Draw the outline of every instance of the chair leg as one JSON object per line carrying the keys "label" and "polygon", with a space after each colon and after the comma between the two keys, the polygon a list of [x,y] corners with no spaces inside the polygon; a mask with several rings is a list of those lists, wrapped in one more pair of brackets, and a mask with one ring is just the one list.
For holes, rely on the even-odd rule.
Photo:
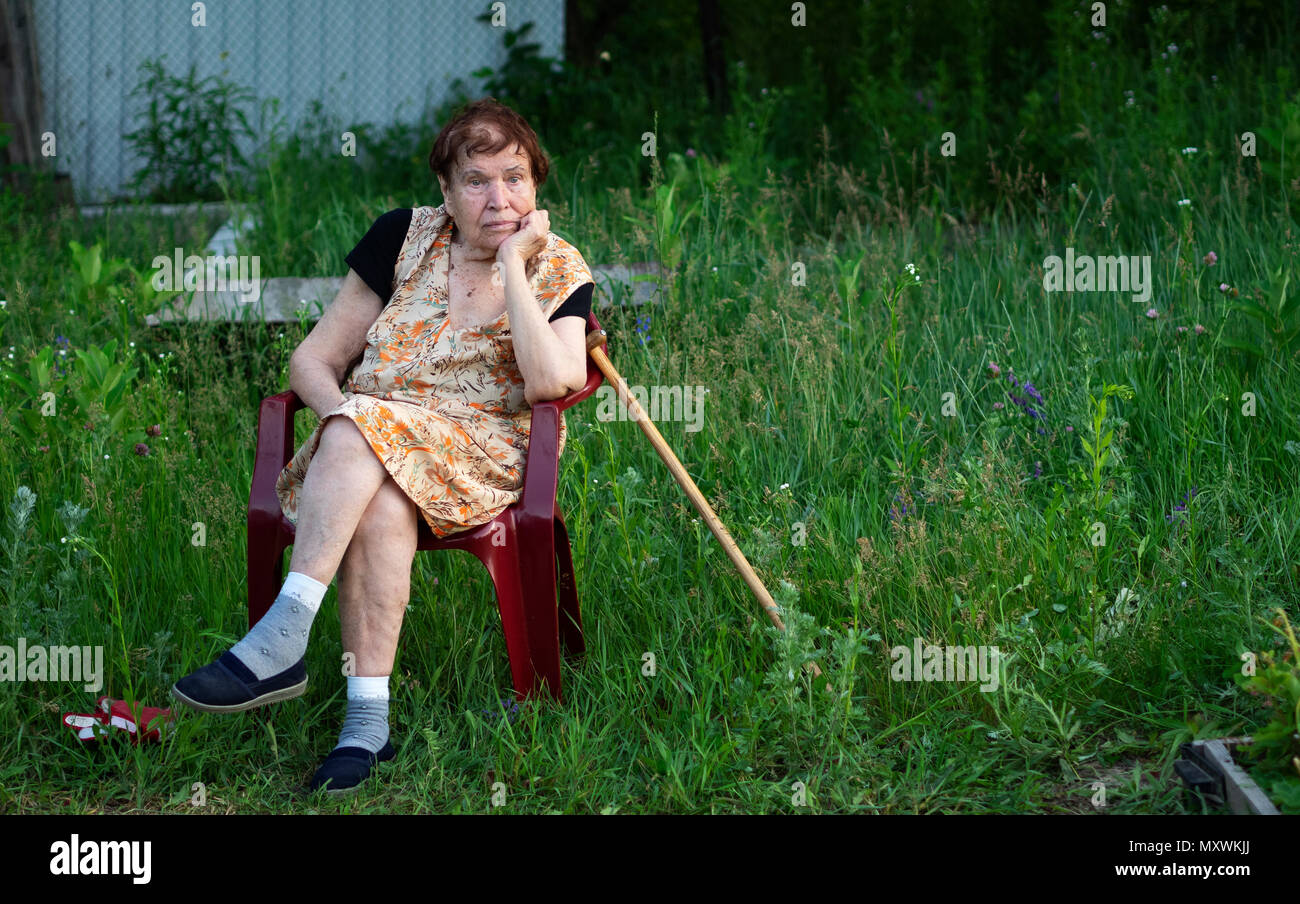
{"label": "chair leg", "polygon": [[543,683],[556,703],[562,702],[559,631],[556,586],[554,536],[550,519],[511,518],[506,546],[489,566],[496,588],[509,650],[517,695],[530,696],[540,692]]}
{"label": "chair leg", "polygon": [[556,554],[560,641],[565,652],[572,658],[581,657],[585,652],[585,644],[582,627],[579,600],[576,589],[576,583],[572,560],[571,547],[566,526],[557,509],[554,524],[555,550]]}
{"label": "chair leg", "polygon": [[528,620],[528,601],[525,590],[526,583],[522,574],[517,550],[521,549],[521,539],[516,520],[511,516],[502,520],[506,530],[505,545],[488,547],[482,551],[474,550],[486,567],[493,582],[503,627],[516,697],[521,702],[540,692],[540,677],[535,668],[530,648],[530,634]]}
{"label": "chair leg", "polygon": [[[521,702],[540,693],[546,676],[539,672],[531,654],[528,611],[530,602],[524,582],[513,557],[503,556],[489,563],[489,572],[493,580],[502,622],[517,701]],[[507,540],[508,547],[513,547],[515,540],[511,538]]]}

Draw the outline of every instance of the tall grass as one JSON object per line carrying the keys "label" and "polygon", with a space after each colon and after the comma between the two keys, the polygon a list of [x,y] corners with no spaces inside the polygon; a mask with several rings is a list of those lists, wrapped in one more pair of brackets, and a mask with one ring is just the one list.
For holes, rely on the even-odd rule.
{"label": "tall grass", "polygon": [[[1148,56],[1115,53],[1095,77],[1080,47],[1052,83],[1080,117],[1079,138],[1039,119],[1027,134],[1069,144],[1073,169],[1053,182],[1017,164],[1016,135],[986,120],[992,158],[963,137],[957,158],[937,158],[902,140],[901,100],[873,111],[892,138],[870,171],[834,158],[832,133],[809,136],[807,166],[779,164],[780,109],[804,90],[743,89],[719,154],[664,147],[655,161],[609,150],[646,181],[616,189],[589,181],[590,161],[559,157],[543,205],[593,264],[658,257],[667,238],[680,244],[681,265],[653,310],[598,307],[616,365],[630,383],[708,387],[703,431],[669,419],[658,426],[781,604],[789,633],[776,633],[634,423],[596,420],[593,400],[571,411],[559,495],[572,536],[589,651],[581,668],[564,667],[565,705],[529,704],[516,724],[481,717],[511,684],[489,579],[469,556],[419,554],[392,687],[396,762],[352,801],[301,800],[292,795],[334,743],[344,703],[333,587],[314,626],[306,696],[266,710],[224,718],[184,711],[163,746],[81,748],[57,717],[92,705],[79,686],[0,684],[0,719],[21,729],[0,736],[0,809],[7,811],[191,810],[191,783],[206,783],[209,808],[243,812],[484,811],[499,780],[513,812],[786,812],[801,781],[811,812],[1088,812],[1100,781],[1111,811],[1178,812],[1187,807],[1171,772],[1178,741],[1250,732],[1267,714],[1232,684],[1240,653],[1273,644],[1263,620],[1274,606],[1297,615],[1300,448],[1296,360],[1229,349],[1224,338],[1270,342],[1228,305],[1268,294],[1278,262],[1294,267],[1292,189],[1272,182],[1229,138],[1265,116],[1277,54],[1207,81],[1187,54],[1165,82]],[[121,435],[71,431],[46,453],[2,439],[4,642],[105,644],[108,694],[162,704],[172,681],[215,657],[245,631],[244,522],[258,400],[285,387],[285,364],[309,324],[146,327],[128,323],[138,375],[126,423],[162,426],[143,457]],[[204,227],[148,218],[46,219],[39,201],[3,196],[12,247],[0,332],[11,369],[62,335],[77,348],[107,340],[119,298],[111,285],[89,290],[83,310],[67,314],[64,258],[71,239],[138,263],[205,236]],[[257,249],[289,275],[338,274],[343,255],[376,215],[393,206],[437,203],[418,183],[368,184],[309,136],[265,169]],[[1043,259],[1069,245],[1082,254],[1151,254],[1155,292],[1144,306],[1122,293],[1044,294]],[[891,648],[929,643],[997,646],[1003,655],[999,686],[891,680]],[[673,184],[678,231],[666,232],[656,189]],[[1150,32],[1153,48],[1188,40],[1175,21]],[[991,176],[996,197],[987,205],[969,188],[974,170]],[[810,658],[825,670],[831,693],[800,672]],[[32,401],[1,388],[5,419]],[[1156,110],[1133,119],[1124,85]]]}

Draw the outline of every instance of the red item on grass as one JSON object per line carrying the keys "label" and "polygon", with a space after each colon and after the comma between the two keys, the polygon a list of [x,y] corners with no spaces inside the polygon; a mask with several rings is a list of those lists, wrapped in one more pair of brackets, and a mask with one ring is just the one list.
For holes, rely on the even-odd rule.
{"label": "red item on grass", "polygon": [[142,706],[138,724],[131,708],[125,700],[115,700],[102,695],[97,701],[97,710],[94,714],[64,713],[62,722],[72,729],[83,743],[102,739],[114,728],[125,731],[130,735],[132,742],[160,740],[163,731],[172,722],[171,709]]}

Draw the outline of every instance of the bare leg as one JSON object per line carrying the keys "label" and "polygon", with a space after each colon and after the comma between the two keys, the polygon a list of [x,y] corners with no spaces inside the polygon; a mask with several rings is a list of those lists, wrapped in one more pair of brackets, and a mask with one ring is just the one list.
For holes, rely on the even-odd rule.
{"label": "bare leg", "polygon": [[337,415],[330,418],[322,431],[319,446],[309,465],[299,500],[297,528],[289,570],[305,574],[326,585],[332,581],[364,512],[383,483],[392,479],[355,423],[347,416]]}
{"label": "bare leg", "polygon": [[391,674],[401,626],[409,600],[411,569],[417,544],[418,510],[415,504],[390,477],[374,495],[357,526],[339,569],[339,605],[343,650],[355,654],[355,675],[360,676],[387,676]]}
{"label": "bare leg", "polygon": [[[409,573],[415,545],[417,508],[389,476],[357,426],[348,417],[336,416],[327,421],[305,480],[299,507],[299,523],[290,570],[328,586],[347,551],[351,549],[346,587],[341,586],[341,600],[347,600],[343,632],[345,648],[358,652],[359,676],[378,680],[390,673],[401,622],[409,592]],[[311,623],[319,604],[321,587],[312,588],[313,599],[309,601],[297,577],[290,575],[298,590],[283,592],[266,616],[221,659],[177,681],[172,693],[192,707],[211,712],[237,712],[301,695],[308,684],[303,659]],[[358,722],[366,728],[366,704],[358,702]],[[374,695],[360,693],[359,702]],[[386,693],[381,699],[386,714]]]}

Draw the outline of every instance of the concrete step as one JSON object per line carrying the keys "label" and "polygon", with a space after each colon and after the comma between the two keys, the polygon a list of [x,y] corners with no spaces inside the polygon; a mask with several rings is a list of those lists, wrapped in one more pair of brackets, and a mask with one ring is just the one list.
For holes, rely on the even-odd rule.
{"label": "concrete step", "polygon": [[[147,315],[146,322],[151,326],[177,321],[218,321],[241,322],[251,320],[274,323],[297,322],[300,311],[305,311],[309,321],[318,320],[341,288],[343,276],[309,278],[281,277],[259,280],[260,292],[252,293],[257,300],[243,301],[240,287],[221,290],[193,292],[191,298],[182,295],[174,299],[157,315]],[[617,302],[634,307],[658,301],[657,279],[635,280],[639,276],[656,276],[659,272],[658,264],[652,262],[623,265],[592,266],[596,284],[593,309],[609,308]]]}

